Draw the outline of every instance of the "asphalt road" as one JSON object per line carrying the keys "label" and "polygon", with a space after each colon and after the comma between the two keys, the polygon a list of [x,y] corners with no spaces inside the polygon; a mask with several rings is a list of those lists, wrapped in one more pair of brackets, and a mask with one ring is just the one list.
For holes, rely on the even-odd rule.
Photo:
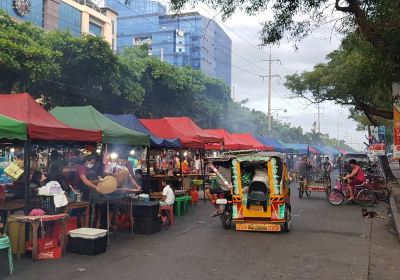
{"label": "asphalt road", "polygon": [[[147,279],[151,280],[204,279],[338,279],[375,279],[379,280],[400,279],[400,245],[392,230],[389,219],[370,219],[362,217],[360,206],[349,204],[334,208],[328,204],[324,195],[315,193],[309,198],[298,199],[296,185],[292,185],[293,227],[290,233],[268,233],[240,232],[222,229],[219,219],[208,217],[212,211],[211,205],[202,202],[190,209],[189,215],[177,218],[175,226],[154,235],[135,235],[134,240],[125,234],[120,234],[112,241],[106,253],[93,257],[68,254],[61,260],[34,262],[26,258],[15,261],[15,275],[5,279]],[[386,217],[388,204],[380,202],[373,210]],[[3,262],[0,274],[4,276]]]}

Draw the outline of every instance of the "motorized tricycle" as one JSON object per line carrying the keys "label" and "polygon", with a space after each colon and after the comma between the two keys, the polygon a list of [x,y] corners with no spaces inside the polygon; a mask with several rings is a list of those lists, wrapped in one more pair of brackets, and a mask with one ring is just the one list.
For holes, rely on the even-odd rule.
{"label": "motorized tricycle", "polygon": [[221,184],[230,182],[232,186],[231,190],[219,192],[216,202],[219,206],[223,208],[220,215],[223,227],[228,230],[234,222],[236,230],[243,231],[278,231],[289,232],[291,229],[291,211],[289,181],[288,171],[285,163],[283,154],[270,152],[248,152],[244,153],[230,153],[218,158],[207,158],[206,160],[216,166],[220,165],[229,166],[231,172],[223,177],[219,176]]}

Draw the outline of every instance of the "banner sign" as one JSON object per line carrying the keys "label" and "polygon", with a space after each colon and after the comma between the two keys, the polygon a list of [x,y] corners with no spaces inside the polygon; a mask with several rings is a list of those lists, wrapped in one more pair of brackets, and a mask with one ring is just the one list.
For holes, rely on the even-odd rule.
{"label": "banner sign", "polygon": [[392,88],[393,96],[393,127],[394,131],[393,140],[394,145],[393,146],[393,159],[400,160],[400,84],[394,83],[393,84]]}
{"label": "banner sign", "polygon": [[385,133],[385,126],[371,126],[370,129],[371,134],[369,138],[369,150],[375,155],[385,155],[386,153],[386,147],[385,142],[386,144]]}

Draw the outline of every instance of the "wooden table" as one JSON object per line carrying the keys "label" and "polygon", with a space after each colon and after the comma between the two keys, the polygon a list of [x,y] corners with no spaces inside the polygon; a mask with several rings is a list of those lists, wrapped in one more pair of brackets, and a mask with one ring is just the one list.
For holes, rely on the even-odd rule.
{"label": "wooden table", "polygon": [[38,231],[39,227],[42,223],[49,222],[61,222],[62,226],[61,238],[60,242],[61,242],[62,255],[65,251],[66,224],[69,216],[66,214],[59,214],[57,215],[31,216],[19,216],[9,217],[7,221],[10,222],[24,223],[28,223],[32,227],[33,239],[32,259],[36,261],[38,258]]}
{"label": "wooden table", "polygon": [[83,227],[89,227],[90,214],[89,213],[90,207],[90,203],[88,202],[76,202],[72,203],[68,203],[65,208],[64,211],[65,215],[66,213],[67,215],[69,210],[80,209],[85,209],[85,218]]}
{"label": "wooden table", "polygon": [[[162,192],[151,192],[150,194],[150,198],[151,198],[158,201],[158,200],[162,199],[163,196]],[[185,190],[174,190],[175,197],[176,196],[182,196],[186,194],[188,192]]]}
{"label": "wooden table", "polygon": [[[25,205],[24,200],[22,199],[17,199],[19,200],[4,201],[6,202],[0,203],[0,212],[6,212],[5,221],[7,221],[7,219],[13,211],[24,209]],[[4,222],[5,225],[4,232],[7,232],[7,224],[8,223]]]}

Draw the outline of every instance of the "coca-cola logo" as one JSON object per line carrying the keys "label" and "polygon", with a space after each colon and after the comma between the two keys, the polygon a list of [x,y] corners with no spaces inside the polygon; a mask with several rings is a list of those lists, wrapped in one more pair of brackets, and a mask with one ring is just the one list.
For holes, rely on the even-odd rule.
{"label": "coca-cola logo", "polygon": [[53,241],[49,241],[47,242],[46,242],[44,246],[45,248],[49,248],[53,247]]}
{"label": "coca-cola logo", "polygon": [[39,258],[46,259],[54,258],[54,251],[50,251],[52,252],[42,252],[39,254]]}

